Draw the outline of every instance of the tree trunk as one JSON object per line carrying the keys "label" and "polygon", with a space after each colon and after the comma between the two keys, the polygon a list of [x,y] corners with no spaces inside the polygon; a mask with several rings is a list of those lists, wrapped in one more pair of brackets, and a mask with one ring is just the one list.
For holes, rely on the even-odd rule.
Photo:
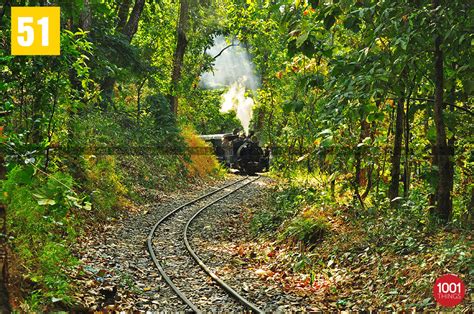
{"label": "tree trunk", "polygon": [[102,96],[102,100],[100,105],[103,110],[107,110],[110,103],[112,103],[113,99],[115,80],[115,78],[108,76],[102,81],[101,86],[102,93],[101,91]]}
{"label": "tree trunk", "polygon": [[[404,110],[404,99],[400,98],[397,102],[396,114],[395,129],[394,140],[394,144],[391,161],[392,165],[391,170],[391,181],[388,193],[389,200],[393,200],[399,196],[400,165],[401,154],[402,146],[403,132]],[[392,205],[395,206],[397,202],[392,202]]]}
{"label": "tree trunk", "polygon": [[128,17],[131,4],[131,0],[123,0],[119,8],[118,14],[118,18],[117,31],[118,29],[121,33],[123,30],[123,29],[127,22]]}
{"label": "tree trunk", "polygon": [[[365,190],[361,196],[363,200],[364,199],[368,196],[372,188],[373,184],[373,175],[374,169],[376,165],[375,164],[375,163],[376,158],[367,168],[367,175],[366,173],[367,182]],[[369,129],[369,134],[372,140],[373,141],[374,141],[376,130],[376,124],[377,123],[373,122],[370,131]]]}
{"label": "tree trunk", "polygon": [[[10,313],[11,311],[9,300],[8,285],[8,250],[6,240],[7,231],[6,228],[7,224],[6,217],[6,207],[4,204],[0,204],[0,231],[3,235],[0,239],[0,313]],[[4,156],[0,154],[0,180],[4,180],[6,177],[6,169],[4,161]]]}
{"label": "tree trunk", "polygon": [[[451,190],[453,178],[450,162],[450,156],[446,138],[446,133],[443,115],[443,96],[444,92],[443,87],[444,79],[443,66],[443,53],[441,49],[442,37],[437,34],[435,39],[434,64],[434,81],[435,85],[434,102],[434,119],[436,130],[436,153],[435,157],[437,161],[438,169],[438,182],[436,190],[436,205],[433,212],[442,222],[448,222],[452,209]],[[433,0],[433,9],[439,8],[440,0]],[[435,19],[435,28],[439,23]]]}
{"label": "tree trunk", "polygon": [[[356,147],[355,150],[356,165],[355,182],[359,188],[360,187],[365,186],[367,182],[367,169],[362,167],[362,158],[361,153],[362,147]],[[366,121],[364,116],[360,121],[359,143],[362,143],[363,140],[370,135],[370,125]]]}
{"label": "tree trunk", "polygon": [[90,0],[84,0],[84,5],[83,9],[81,13],[81,28],[86,31],[90,31],[91,30],[92,22],[92,14],[90,4]]}
{"label": "tree trunk", "polygon": [[[449,125],[448,123],[448,128],[451,132],[452,133],[452,137],[448,139],[448,143],[449,161],[450,180],[450,184],[449,188],[450,192],[452,192],[454,187],[454,163],[455,165],[454,157],[456,138],[455,139],[456,130],[455,125]],[[451,113],[454,113],[455,95],[456,84],[455,80],[453,80],[452,87],[450,93],[450,101],[449,101],[452,106],[450,106],[450,109]],[[456,66],[454,66],[453,69],[456,70]]]}
{"label": "tree trunk", "polygon": [[[131,42],[135,33],[137,32],[139,20],[145,5],[145,0],[136,0],[128,21],[126,23],[131,2],[131,0],[124,0],[121,5],[119,9],[118,15],[119,21],[117,26],[117,30],[118,30],[127,37],[128,41]],[[115,78],[108,76],[104,78],[101,84],[102,96],[102,101],[101,105],[102,109],[106,110],[109,103],[113,103],[113,91],[115,84]]]}
{"label": "tree trunk", "polygon": [[169,96],[170,105],[170,109],[172,113],[176,116],[178,107],[178,100],[177,91],[180,79],[181,79],[181,72],[185,51],[187,44],[186,32],[187,30],[189,15],[189,9],[188,0],[181,0],[180,7],[180,12],[179,21],[177,27],[177,43],[173,59],[173,66],[171,78],[171,88]]}
{"label": "tree trunk", "polygon": [[[386,166],[387,155],[388,149],[386,148],[387,146],[383,148],[382,167],[381,171],[377,171],[376,196],[377,195],[379,194],[379,188],[381,176],[383,180],[383,177],[385,172]],[[390,112],[389,125],[386,138],[389,139],[390,137],[393,126],[394,113],[394,109],[393,108],[391,114]]]}
{"label": "tree trunk", "polygon": [[143,11],[145,3],[145,0],[136,0],[133,8],[127,23],[123,28],[122,33],[127,36],[127,37],[130,43],[134,35],[137,31],[138,29],[138,25],[142,11]]}
{"label": "tree trunk", "polygon": [[409,195],[409,191],[410,179],[411,176],[410,171],[409,155],[410,149],[409,150],[410,136],[410,123],[409,114],[410,102],[410,98],[408,97],[406,101],[406,105],[405,126],[405,150],[404,171],[404,196],[406,199]]}

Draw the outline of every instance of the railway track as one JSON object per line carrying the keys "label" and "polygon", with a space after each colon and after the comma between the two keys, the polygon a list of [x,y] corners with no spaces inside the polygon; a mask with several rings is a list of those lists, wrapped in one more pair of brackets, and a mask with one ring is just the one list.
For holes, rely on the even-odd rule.
{"label": "railway track", "polygon": [[[197,313],[201,312],[197,303],[212,296],[214,300],[224,300],[228,310],[229,306],[233,309],[249,310],[258,313],[264,313],[257,306],[242,296],[217,276],[200,258],[193,249],[188,239],[189,227],[193,221],[197,217],[206,209],[218,203],[258,179],[260,177],[245,177],[205,194],[177,207],[164,216],[154,225],[149,234],[147,240],[148,251],[156,267],[165,281],[189,309]],[[200,282],[201,288],[197,290],[188,285],[189,274],[193,274],[193,280]],[[210,277],[216,285],[209,284]],[[206,295],[198,298],[201,292]]]}

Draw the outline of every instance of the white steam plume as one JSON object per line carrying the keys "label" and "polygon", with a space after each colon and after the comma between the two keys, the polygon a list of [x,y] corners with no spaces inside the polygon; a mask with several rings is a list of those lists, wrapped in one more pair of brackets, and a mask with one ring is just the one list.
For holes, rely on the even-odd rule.
{"label": "white steam plume", "polygon": [[223,102],[220,111],[224,113],[234,110],[238,119],[239,119],[241,123],[245,133],[248,134],[249,130],[250,121],[252,117],[252,111],[254,104],[253,99],[245,95],[245,88],[244,83],[241,79],[239,81],[232,83],[229,89],[223,96]]}
{"label": "white steam plume", "polygon": [[[214,46],[213,46],[205,52],[213,57],[220,55],[214,60],[214,64],[212,72],[206,72],[201,76],[200,85],[205,88],[222,88],[228,86],[242,78],[246,78],[244,84],[247,89],[256,90],[259,86],[259,78],[255,73],[255,67],[251,60],[251,58],[246,49],[242,46],[238,40],[234,39],[231,43],[227,42],[223,36],[217,36],[214,41]],[[230,44],[234,45],[229,47]]]}
{"label": "white steam plume", "polygon": [[250,56],[245,48],[241,46],[240,42],[237,39],[232,42],[233,46],[227,47],[230,45],[223,36],[217,36],[214,41],[214,46],[207,50],[208,54],[213,57],[219,55],[214,62],[213,71],[204,73],[201,77],[200,86],[206,88],[212,88],[210,89],[229,87],[229,89],[223,96],[223,100],[221,112],[227,112],[234,110],[243,127],[246,134],[248,134],[250,121],[252,117],[252,112],[254,101],[249,97],[245,96],[246,90],[256,90],[259,86],[260,80],[256,72]]}

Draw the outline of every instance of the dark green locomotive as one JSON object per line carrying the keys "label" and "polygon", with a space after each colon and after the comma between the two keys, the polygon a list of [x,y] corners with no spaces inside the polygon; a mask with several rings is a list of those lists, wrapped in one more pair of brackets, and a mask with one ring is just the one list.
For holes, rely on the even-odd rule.
{"label": "dark green locomotive", "polygon": [[255,138],[251,138],[251,136],[246,136],[237,134],[233,133],[219,134],[205,135],[201,135],[202,139],[212,144],[215,153],[219,161],[230,169],[238,169],[243,174],[253,175],[258,172],[268,171],[269,165],[269,157],[270,153],[268,149],[262,149],[259,145]]}

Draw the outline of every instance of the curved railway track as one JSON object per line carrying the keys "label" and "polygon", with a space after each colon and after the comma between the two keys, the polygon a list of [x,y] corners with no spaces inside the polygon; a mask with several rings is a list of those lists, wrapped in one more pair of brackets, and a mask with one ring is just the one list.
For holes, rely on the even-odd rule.
{"label": "curved railway track", "polygon": [[[199,216],[204,210],[217,203],[255,181],[260,177],[247,177],[233,182],[192,200],[175,208],[163,217],[154,225],[149,234],[147,240],[148,251],[153,261],[162,277],[180,299],[193,311],[197,313],[202,313],[198,307],[184,291],[186,285],[182,278],[177,278],[180,276],[171,276],[165,271],[166,265],[168,259],[166,255],[174,257],[173,254],[181,254],[186,252],[189,256],[178,256],[182,259],[186,259],[180,265],[190,272],[193,272],[192,267],[198,265],[203,272],[209,277],[227,294],[246,309],[258,313],[264,313],[256,305],[246,299],[212,272],[199,257],[193,249],[188,239],[189,227],[195,218]],[[170,243],[166,246],[160,246],[154,243],[158,234],[160,230],[159,236],[167,238]],[[178,229],[172,230],[178,225],[182,225],[182,229]],[[205,278],[201,274],[201,281],[206,282]],[[157,251],[154,249],[159,249],[161,257],[157,255]],[[195,263],[188,261],[192,258]],[[180,285],[174,281],[181,281]]]}

